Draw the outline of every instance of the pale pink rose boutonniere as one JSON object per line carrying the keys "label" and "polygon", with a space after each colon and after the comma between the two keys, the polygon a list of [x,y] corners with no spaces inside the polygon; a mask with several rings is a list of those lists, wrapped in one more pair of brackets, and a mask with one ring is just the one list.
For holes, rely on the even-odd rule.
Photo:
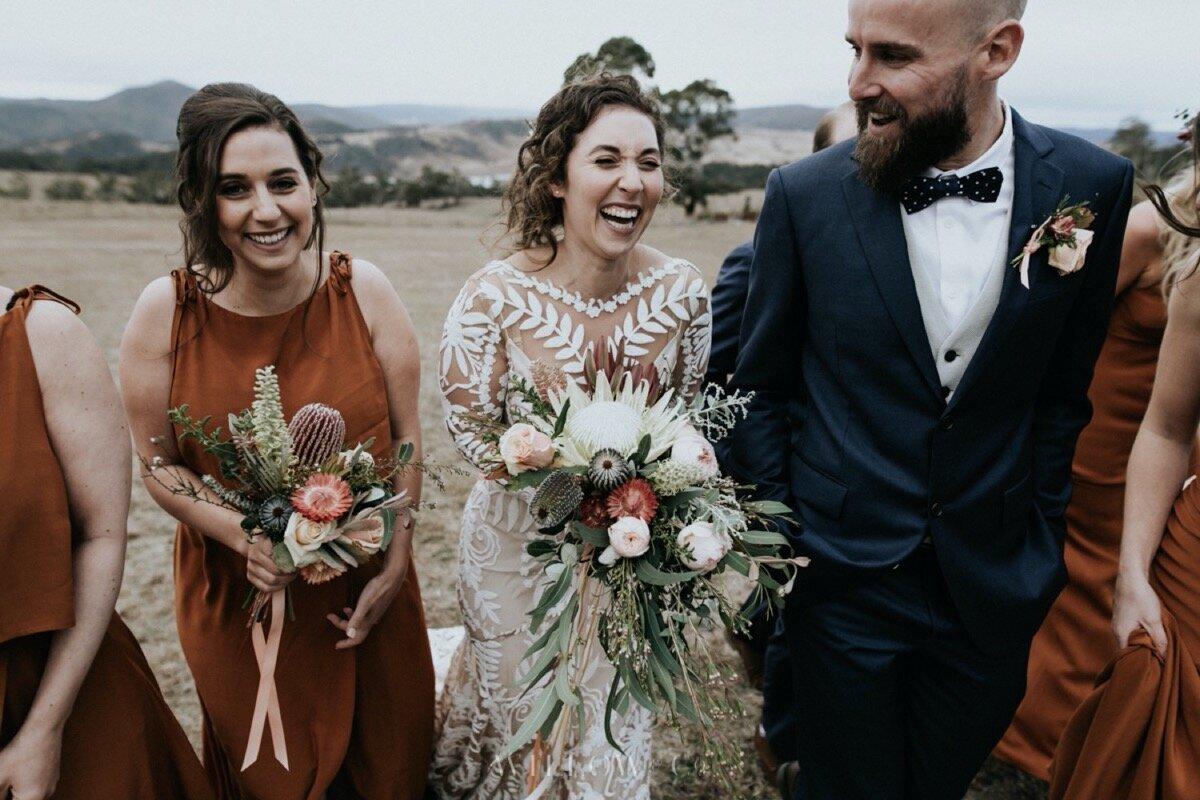
{"label": "pale pink rose boutonniere", "polygon": [[1095,215],[1087,206],[1087,202],[1068,205],[1068,198],[1064,198],[1055,212],[1040,225],[1035,228],[1028,242],[1011,264],[1019,268],[1021,284],[1028,290],[1029,286],[1028,271],[1031,257],[1043,247],[1049,247],[1048,263],[1062,276],[1081,270],[1094,234],[1090,227],[1095,220]]}

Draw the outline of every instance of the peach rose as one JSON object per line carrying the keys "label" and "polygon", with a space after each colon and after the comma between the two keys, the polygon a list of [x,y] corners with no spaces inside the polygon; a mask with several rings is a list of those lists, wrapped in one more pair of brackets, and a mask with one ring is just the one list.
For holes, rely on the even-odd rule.
{"label": "peach rose", "polygon": [[1094,235],[1091,230],[1077,229],[1075,233],[1075,245],[1063,244],[1050,248],[1048,263],[1062,275],[1070,274],[1081,269],[1085,261],[1086,253]]}
{"label": "peach rose", "polygon": [[384,521],[376,514],[354,523],[352,529],[344,529],[341,533],[339,540],[355,548],[368,556],[378,553],[382,548],[384,536]]}
{"label": "peach rose", "polygon": [[283,538],[284,543],[296,566],[301,567],[314,563],[320,559],[316,552],[322,544],[337,536],[335,523],[331,522],[315,522],[295,511],[290,517]]}
{"label": "peach rose", "polygon": [[1076,228],[1076,224],[1074,218],[1070,216],[1062,216],[1057,219],[1050,225],[1050,229],[1055,235],[1062,236],[1069,236]]}
{"label": "peach rose", "polygon": [[549,436],[526,423],[517,423],[508,429],[501,437],[499,441],[500,454],[510,475],[517,475],[524,472],[549,467],[554,460],[555,452],[553,444]]}

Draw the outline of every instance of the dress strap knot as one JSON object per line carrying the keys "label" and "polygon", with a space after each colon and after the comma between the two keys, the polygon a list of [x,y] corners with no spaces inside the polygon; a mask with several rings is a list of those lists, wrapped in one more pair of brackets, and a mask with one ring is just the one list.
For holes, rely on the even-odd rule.
{"label": "dress strap knot", "polygon": [[332,251],[329,256],[330,275],[328,279],[335,290],[344,295],[349,291],[352,272],[353,257],[349,254],[338,251]]}
{"label": "dress strap knot", "polygon": [[20,305],[27,306],[37,299],[57,301],[77,314],[81,313],[81,308],[78,304],[62,295],[46,287],[35,284],[14,292],[7,305],[6,312]]}
{"label": "dress strap knot", "polygon": [[176,302],[177,306],[189,305],[199,298],[199,290],[195,275],[185,268],[172,270],[171,275],[175,286]]}

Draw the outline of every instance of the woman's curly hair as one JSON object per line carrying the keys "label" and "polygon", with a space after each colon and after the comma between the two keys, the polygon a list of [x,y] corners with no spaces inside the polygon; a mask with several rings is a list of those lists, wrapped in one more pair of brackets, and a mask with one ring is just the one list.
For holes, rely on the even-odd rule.
{"label": "woman's curly hair", "polygon": [[614,106],[625,106],[645,114],[654,124],[659,150],[664,152],[665,127],[658,100],[642,90],[634,77],[604,72],[567,83],[542,106],[529,136],[519,149],[516,170],[504,193],[503,205],[506,216],[505,230],[514,250],[549,246],[551,253],[548,263],[556,258],[558,245],[557,232],[563,222],[563,199],[554,196],[551,185],[566,182],[566,164],[576,140],[603,108]]}
{"label": "woman's curly hair", "polygon": [[305,249],[315,244],[319,261],[323,250],[325,226],[321,193],[327,186],[321,171],[322,154],[316,143],[304,130],[294,112],[277,97],[247,84],[235,83],[215,83],[204,86],[185,100],[179,113],[176,130],[179,150],[175,162],[176,197],[183,214],[180,224],[183,240],[184,267],[194,275],[202,290],[210,294],[219,292],[228,285],[234,268],[232,254],[219,237],[216,196],[223,148],[233,134],[249,128],[263,126],[278,128],[291,138],[304,174],[317,188],[312,227]]}

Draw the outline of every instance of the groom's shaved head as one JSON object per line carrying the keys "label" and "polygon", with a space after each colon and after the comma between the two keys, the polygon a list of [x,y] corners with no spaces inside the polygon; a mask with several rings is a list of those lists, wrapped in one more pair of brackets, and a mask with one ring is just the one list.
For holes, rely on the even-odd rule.
{"label": "groom's shaved head", "polygon": [[954,0],[961,10],[965,33],[973,40],[982,36],[999,23],[1011,19],[1020,20],[1025,12],[1027,0]]}

